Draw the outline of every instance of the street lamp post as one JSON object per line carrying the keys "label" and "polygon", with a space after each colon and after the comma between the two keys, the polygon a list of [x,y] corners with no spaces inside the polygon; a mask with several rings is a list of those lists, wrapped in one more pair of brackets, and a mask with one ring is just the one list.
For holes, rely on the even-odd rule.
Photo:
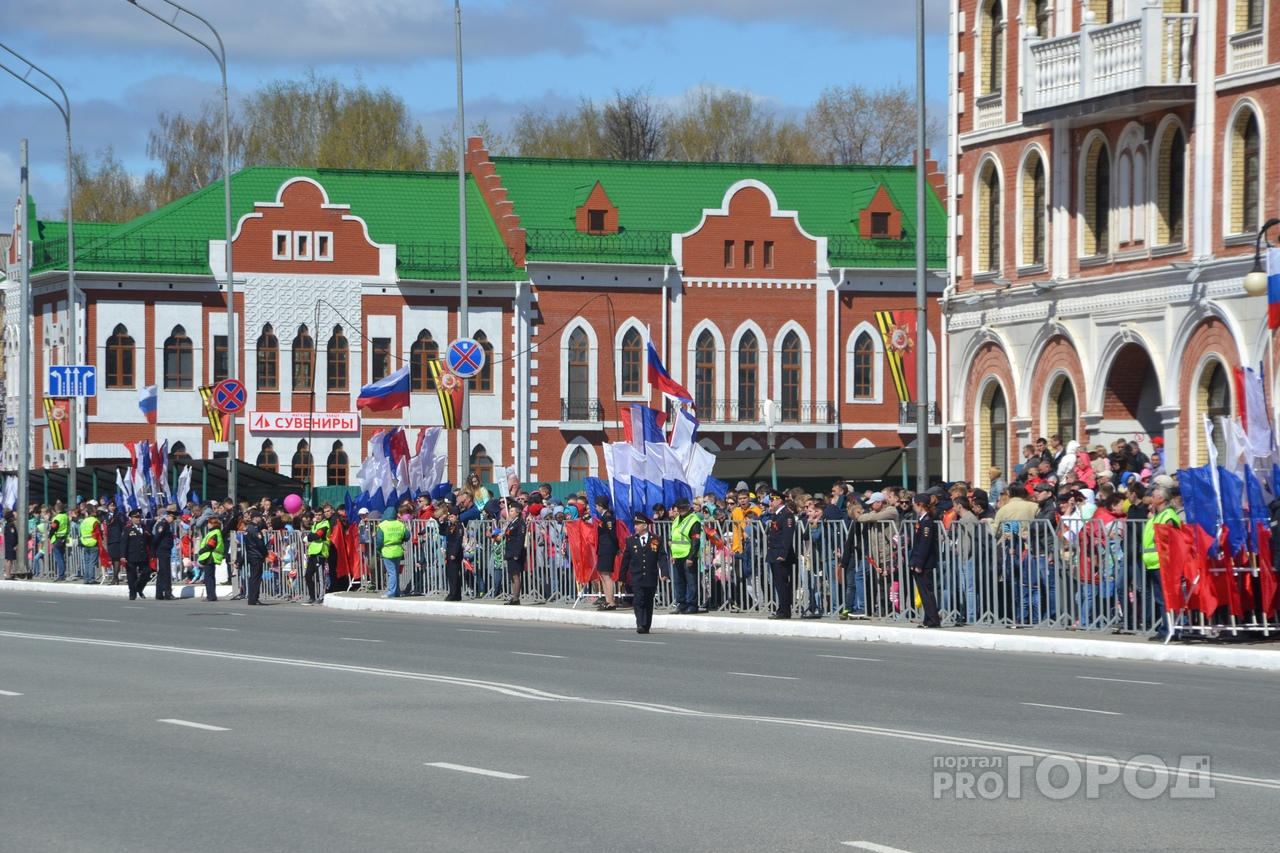
{"label": "street lamp post", "polygon": [[[460,0],[455,0],[458,148],[460,250],[460,289],[458,339],[470,338],[469,323],[469,298],[466,209],[466,153],[464,115],[462,52],[462,31],[460,7]],[[465,483],[469,475],[470,443],[470,379],[462,382],[462,410],[459,421],[459,483]]]}
{"label": "street lamp post", "polygon": [[[18,73],[0,61],[1,66],[54,104],[63,116],[66,130],[67,186],[67,301],[68,305],[67,332],[67,363],[73,365],[78,362],[78,304],[75,280],[74,223],[74,195],[71,138],[71,113],[69,100],[63,87],[52,76],[1,43],[0,48],[26,65],[26,72]],[[68,460],[67,507],[74,508],[78,468],[78,408],[74,395],[68,398],[69,427],[67,448]],[[32,72],[36,72],[56,87],[61,97],[61,102],[49,92],[29,79]],[[32,236],[27,233],[28,221],[21,222],[23,239],[29,244]],[[21,203],[24,214],[27,209],[25,186]],[[29,371],[30,365],[20,362],[20,371]],[[20,405],[31,406],[31,401],[24,396]],[[24,313],[22,323],[27,324],[30,320]],[[27,434],[20,436],[22,442],[28,442]],[[28,285],[25,278],[22,285],[25,292]],[[25,479],[27,471],[20,471],[20,476]],[[29,257],[24,268],[29,270]],[[24,245],[24,258],[27,253]]]}
{"label": "street lamp post", "polygon": [[[206,19],[171,0],[157,0],[175,9],[172,19],[161,15],[143,5],[141,0],[126,1],[201,45],[212,54],[220,69],[223,116],[223,166],[225,221],[225,264],[227,303],[227,365],[229,378],[238,378],[237,363],[232,245],[232,226],[230,170],[229,115],[225,50],[219,34]],[[227,441],[228,451],[228,492],[233,499],[238,499],[236,433],[234,415],[228,419]],[[216,50],[213,45],[179,25],[177,21],[181,14],[185,14],[203,23],[213,35],[217,45]]]}
{"label": "street lamp post", "polygon": [[1280,218],[1271,218],[1259,230],[1255,243],[1255,254],[1253,270],[1245,276],[1244,289],[1249,296],[1262,296],[1267,294],[1268,288],[1268,277],[1262,263],[1262,255],[1261,248],[1267,231],[1273,227],[1280,225]]}
{"label": "street lamp post", "polygon": [[925,73],[924,0],[916,0],[917,85],[916,90],[916,194],[917,212],[916,235],[916,344],[917,372],[916,437],[917,491],[924,492],[928,487],[928,463],[929,437],[927,372],[929,364],[927,320],[927,258],[925,148],[926,111],[925,106]]}

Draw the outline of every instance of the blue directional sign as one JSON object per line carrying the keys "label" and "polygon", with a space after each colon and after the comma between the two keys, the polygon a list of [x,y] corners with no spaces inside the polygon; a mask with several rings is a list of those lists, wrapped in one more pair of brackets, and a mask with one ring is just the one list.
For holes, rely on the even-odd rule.
{"label": "blue directional sign", "polygon": [[485,357],[483,348],[475,341],[471,339],[458,339],[451,342],[447,351],[446,360],[449,371],[461,378],[470,378],[479,374],[484,365]]}
{"label": "blue directional sign", "polygon": [[96,367],[89,365],[49,365],[48,370],[48,394],[52,397],[96,397]]}

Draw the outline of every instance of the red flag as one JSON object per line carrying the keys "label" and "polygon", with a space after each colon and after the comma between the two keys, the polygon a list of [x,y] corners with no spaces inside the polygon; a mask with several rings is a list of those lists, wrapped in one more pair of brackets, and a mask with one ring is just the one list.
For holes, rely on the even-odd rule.
{"label": "red flag", "polygon": [[1182,591],[1182,582],[1186,565],[1190,560],[1188,541],[1179,528],[1166,524],[1155,524],[1154,530],[1160,569],[1160,580],[1164,592],[1166,611],[1180,611],[1186,607]]}
{"label": "red flag", "polygon": [[565,527],[575,578],[578,583],[587,584],[600,577],[596,568],[596,548],[598,540],[596,522],[578,519],[567,522]]}
{"label": "red flag", "polygon": [[[623,521],[618,518],[615,522],[615,531],[617,534],[619,543],[625,545],[626,540],[632,535],[632,529]],[[621,548],[615,559],[614,570],[614,576],[621,583],[629,583],[629,572],[627,578],[622,578],[620,574],[623,555]]]}
{"label": "red flag", "polygon": [[335,577],[349,577],[348,557],[345,549],[346,535],[340,520],[330,528],[328,540],[337,558],[335,562]]}
{"label": "red flag", "polygon": [[349,573],[352,583],[362,582],[365,576],[365,561],[359,537],[359,521],[349,524],[344,532],[346,540],[346,552],[348,556]]}
{"label": "red flag", "polygon": [[403,428],[396,428],[390,435],[390,453],[392,460],[392,466],[393,470],[398,468],[401,461],[410,457],[406,433]]}
{"label": "red flag", "polygon": [[1259,522],[1255,525],[1257,529],[1259,579],[1262,612],[1269,617],[1275,611],[1277,604],[1277,577],[1273,567],[1273,559],[1270,538],[1270,532],[1266,524]]}

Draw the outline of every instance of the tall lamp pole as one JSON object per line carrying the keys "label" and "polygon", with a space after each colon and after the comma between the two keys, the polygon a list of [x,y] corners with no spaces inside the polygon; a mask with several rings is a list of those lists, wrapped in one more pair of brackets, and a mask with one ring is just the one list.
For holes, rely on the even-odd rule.
{"label": "tall lamp pole", "polygon": [[924,153],[925,147],[925,87],[924,0],[916,0],[917,89],[916,94],[916,191],[917,213],[916,236],[916,277],[917,429],[916,467],[917,491],[922,492],[928,488],[928,461],[929,437],[928,406],[929,398],[927,382],[929,361],[928,348],[926,267],[927,263],[926,190]]}
{"label": "tall lamp pole", "polygon": [[[233,275],[229,124],[228,94],[225,50],[219,34],[209,21],[171,0],[159,0],[175,10],[172,18],[165,17],[146,7],[138,0],[126,0],[131,4],[196,42],[208,50],[218,64],[221,72],[221,91],[223,114],[223,167],[225,222],[225,262],[227,305],[227,365],[229,378],[238,378],[235,314],[235,289]],[[239,499],[235,416],[228,418],[228,429],[226,435],[228,450],[228,493],[234,499]],[[177,20],[182,13],[198,20],[211,32],[216,42],[216,47],[178,24]]]}
{"label": "tall lamp pole", "polygon": [[[0,66],[52,102],[63,116],[66,130],[67,186],[67,301],[68,305],[67,336],[67,363],[73,365],[78,363],[78,305],[75,281],[74,221],[74,196],[71,137],[71,113],[69,100],[64,89],[52,76],[1,43],[0,48],[26,65],[26,70],[20,73],[0,62]],[[78,408],[74,395],[68,398],[69,433],[67,450],[68,460],[67,505],[69,509],[74,507],[78,470],[77,460],[78,448]],[[29,271],[30,264],[27,250],[31,237],[26,230],[29,222],[24,218],[22,224],[24,269]],[[53,85],[61,96],[61,101],[49,91],[29,79],[33,71]],[[22,202],[25,217],[27,211],[27,191],[24,186]],[[24,406],[32,405],[28,395],[24,395],[20,403]],[[25,372],[29,370],[29,365],[22,363],[20,369]],[[24,278],[23,291],[26,296],[28,284]],[[25,433],[19,438],[24,443],[29,440]],[[21,321],[26,324],[30,319],[24,314]],[[26,476],[25,470],[19,473],[24,480]],[[26,175],[26,166],[24,162],[22,174]]]}
{"label": "tall lamp pole", "polygon": [[[460,0],[455,0],[458,147],[460,255],[460,291],[458,339],[470,338],[469,325],[469,298],[466,208],[466,157],[464,114],[462,50],[462,31],[460,7]],[[470,442],[470,418],[469,413],[470,379],[462,382],[462,409],[460,422],[459,483],[465,483],[469,474]]]}

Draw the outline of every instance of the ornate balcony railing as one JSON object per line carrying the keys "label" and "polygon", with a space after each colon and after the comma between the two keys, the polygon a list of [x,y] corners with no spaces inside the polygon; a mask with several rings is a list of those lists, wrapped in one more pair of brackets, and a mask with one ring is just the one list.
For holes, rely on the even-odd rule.
{"label": "ornate balcony railing", "polygon": [[[899,427],[913,427],[917,424],[918,402],[900,402],[898,419]],[[927,423],[929,427],[938,426],[938,414],[936,402],[927,402]]]}
{"label": "ornate balcony railing", "polygon": [[613,234],[595,234],[566,229],[535,229],[526,229],[526,247],[528,260],[590,262],[594,260],[617,263],[622,262],[658,264],[671,263],[671,232],[662,231],[625,229]]}
{"label": "ornate balcony railing", "polygon": [[1196,14],[1163,14],[1160,6],[1144,6],[1139,17],[1106,25],[1085,24],[1081,31],[1052,39],[1028,37],[1024,40],[1024,67],[1027,72],[1024,111],[1029,113],[1146,87],[1191,86]]}
{"label": "ornate balcony railing", "polygon": [[980,130],[998,126],[1004,123],[1004,101],[1002,91],[975,98],[975,104],[977,111],[977,120],[976,127]]}
{"label": "ornate balcony railing", "polygon": [[1229,73],[1246,71],[1262,67],[1265,63],[1265,57],[1263,31],[1261,26],[1247,31],[1231,35],[1228,40],[1228,67]]}
{"label": "ornate balcony railing", "polygon": [[[695,415],[704,426],[715,426],[719,428],[730,428],[738,424],[747,425],[754,430],[762,429],[766,422],[766,402],[747,403],[718,401],[697,406]],[[838,423],[838,404],[828,401],[784,403],[774,401],[774,422],[778,424],[829,425]]]}
{"label": "ornate balcony railing", "polygon": [[561,421],[577,421],[599,423],[603,421],[603,408],[599,399],[575,399],[561,398]]}

